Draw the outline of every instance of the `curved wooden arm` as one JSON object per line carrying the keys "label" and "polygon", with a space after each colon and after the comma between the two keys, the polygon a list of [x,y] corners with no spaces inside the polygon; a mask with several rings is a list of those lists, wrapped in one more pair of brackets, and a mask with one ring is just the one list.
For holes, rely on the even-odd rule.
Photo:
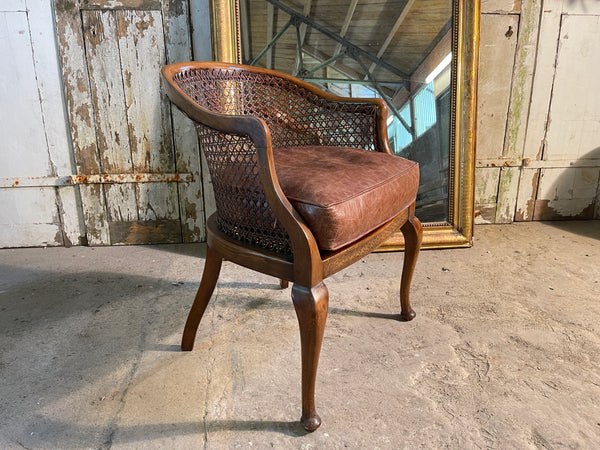
{"label": "curved wooden arm", "polygon": [[285,229],[290,238],[294,258],[303,261],[312,261],[312,264],[295,265],[295,282],[299,282],[306,286],[312,286],[323,279],[323,265],[315,238],[310,230],[300,215],[286,198],[280,186],[276,173],[269,129],[265,121],[259,117],[221,114],[215,113],[200,106],[176,85],[173,79],[173,75],[187,68],[196,68],[196,65],[189,66],[185,64],[172,64],[162,68],[162,74],[166,82],[165,87],[167,94],[172,102],[178,106],[190,119],[222,132],[231,134],[246,135],[254,142],[257,154],[259,174],[261,182],[267,201],[273,212]]}

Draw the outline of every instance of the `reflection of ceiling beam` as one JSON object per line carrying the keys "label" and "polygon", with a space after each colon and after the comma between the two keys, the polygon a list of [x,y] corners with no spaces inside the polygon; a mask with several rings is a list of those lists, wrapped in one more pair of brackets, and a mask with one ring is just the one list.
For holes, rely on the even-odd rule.
{"label": "reflection of ceiling beam", "polygon": [[339,43],[348,50],[348,55],[354,59],[363,57],[380,67],[398,76],[403,79],[407,78],[407,74],[390,64],[373,55],[367,51],[354,44],[348,40],[334,33],[327,28],[304,16],[299,12],[277,0],[266,0],[268,4],[272,4],[287,14],[291,16],[292,20],[306,24],[317,31],[323,34],[329,38]]}
{"label": "reflection of ceiling beam", "polygon": [[[343,75],[351,79],[358,79],[362,78],[362,74],[358,73],[353,69],[343,64],[337,62],[328,66]],[[322,51],[315,47],[307,45],[304,45],[302,50],[307,54],[313,58],[321,62],[329,60],[331,56]]]}
{"label": "reflection of ceiling beam", "polygon": [[[307,25],[306,23],[301,23],[299,26],[299,42],[298,44],[300,48],[298,50],[295,65],[294,73],[298,73],[300,69],[301,63],[301,49],[304,44],[306,35]],[[310,17],[310,12],[312,4],[312,0],[307,0],[304,4],[302,13],[306,17]]]}
{"label": "reflection of ceiling beam", "polygon": [[[350,4],[346,13],[346,15],[340,31],[339,36],[344,37],[346,34],[354,13],[358,0],[351,0]],[[338,54],[342,48],[342,44],[338,43],[334,52],[334,54]]]}
{"label": "reflection of ceiling beam", "polygon": [[[312,4],[312,0],[307,0],[303,8],[303,15],[306,17],[310,17],[310,12]],[[300,32],[302,44],[304,44],[305,37],[306,33],[307,25],[306,23],[302,23],[300,26]]]}
{"label": "reflection of ceiling beam", "polygon": [[251,48],[250,29],[248,7],[248,0],[240,0],[240,13],[241,27],[240,25],[242,36],[241,40],[242,44],[242,54],[243,58],[248,59],[250,56]]}
{"label": "reflection of ceiling beam", "polygon": [[[353,80],[360,80],[363,78],[363,74],[353,69],[348,66],[336,61],[333,63],[328,65],[327,67],[333,69],[340,74]],[[320,62],[324,62],[331,58],[331,56],[313,46],[305,45],[303,48],[303,52],[314,59]],[[378,80],[379,83],[385,86],[391,85],[395,86],[399,86],[404,84],[406,80],[400,80]],[[313,77],[312,72],[310,77]]]}
{"label": "reflection of ceiling beam", "polygon": [[425,79],[452,49],[452,30],[450,29],[445,34],[436,44],[434,48],[433,48],[422,62],[413,72],[410,79],[410,90],[413,91],[421,87],[425,83]]}
{"label": "reflection of ceiling beam", "polygon": [[[275,12],[276,10],[272,4],[268,3],[267,6],[267,25],[266,29],[267,37],[266,41],[270,42],[274,36],[275,16]],[[266,54],[266,68],[271,69],[273,68],[273,51],[270,47]]]}
{"label": "reflection of ceiling beam", "polygon": [[[359,80],[353,79],[353,80],[337,78],[316,78],[304,77],[303,80],[308,82],[315,83],[331,83],[342,84],[359,85],[372,86],[372,82],[369,80]],[[396,87],[400,84],[397,82],[382,82],[384,83],[377,83],[382,86]]]}
{"label": "reflection of ceiling beam", "polygon": [[[393,38],[404,21],[415,1],[416,0],[408,0],[408,1],[403,9],[400,14],[379,50],[377,54],[377,58],[381,58],[389,46]],[[369,70],[371,72],[375,69],[376,65],[374,62],[370,67]]]}

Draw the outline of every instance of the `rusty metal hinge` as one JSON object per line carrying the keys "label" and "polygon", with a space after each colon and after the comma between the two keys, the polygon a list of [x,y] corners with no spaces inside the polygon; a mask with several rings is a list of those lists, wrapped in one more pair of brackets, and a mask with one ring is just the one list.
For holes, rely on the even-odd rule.
{"label": "rusty metal hinge", "polygon": [[79,175],[73,175],[58,177],[14,177],[0,178],[0,188],[31,187],[55,187],[94,184],[112,184],[135,183],[187,183],[195,181],[192,173],[137,173],[135,174],[101,174]]}

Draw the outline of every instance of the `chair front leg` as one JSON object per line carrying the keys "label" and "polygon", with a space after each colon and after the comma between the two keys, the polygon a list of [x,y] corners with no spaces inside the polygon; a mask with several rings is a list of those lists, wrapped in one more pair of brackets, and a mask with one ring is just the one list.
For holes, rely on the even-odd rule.
{"label": "chair front leg", "polygon": [[185,326],[183,334],[181,347],[182,351],[190,351],[193,349],[196,333],[201,320],[215,288],[219,275],[222,263],[222,256],[207,246],[206,259],[202,279],[194,301],[188,316]]}
{"label": "chair front leg", "polygon": [[314,431],[321,425],[321,419],[316,412],[314,398],[317,369],[327,315],[329,295],[328,290],[324,283],[321,282],[315,286],[310,288],[294,284],[292,288],[292,298],[298,319],[301,339],[302,371],[302,411],[301,422],[306,431]]}
{"label": "chair front leg", "polygon": [[404,237],[405,242],[404,261],[401,282],[400,294],[401,306],[401,318],[406,321],[412,320],[417,315],[412,309],[410,303],[410,287],[413,275],[421,245],[422,239],[422,226],[420,221],[415,216],[411,216],[407,222],[402,226],[401,231]]}

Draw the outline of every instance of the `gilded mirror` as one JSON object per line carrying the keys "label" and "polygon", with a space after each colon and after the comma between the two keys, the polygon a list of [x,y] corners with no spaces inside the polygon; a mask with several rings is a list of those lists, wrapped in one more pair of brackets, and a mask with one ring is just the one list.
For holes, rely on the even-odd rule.
{"label": "gilded mirror", "polygon": [[[383,98],[389,106],[388,131],[391,145],[397,155],[419,162],[421,175],[416,214],[424,224],[423,248],[469,247],[472,243],[477,70],[480,4],[479,0],[392,0],[375,4],[367,0],[211,0],[213,51],[216,60],[254,65],[287,72],[312,83],[327,91],[342,96]],[[382,246],[381,251],[403,248],[403,236],[398,232]]]}

